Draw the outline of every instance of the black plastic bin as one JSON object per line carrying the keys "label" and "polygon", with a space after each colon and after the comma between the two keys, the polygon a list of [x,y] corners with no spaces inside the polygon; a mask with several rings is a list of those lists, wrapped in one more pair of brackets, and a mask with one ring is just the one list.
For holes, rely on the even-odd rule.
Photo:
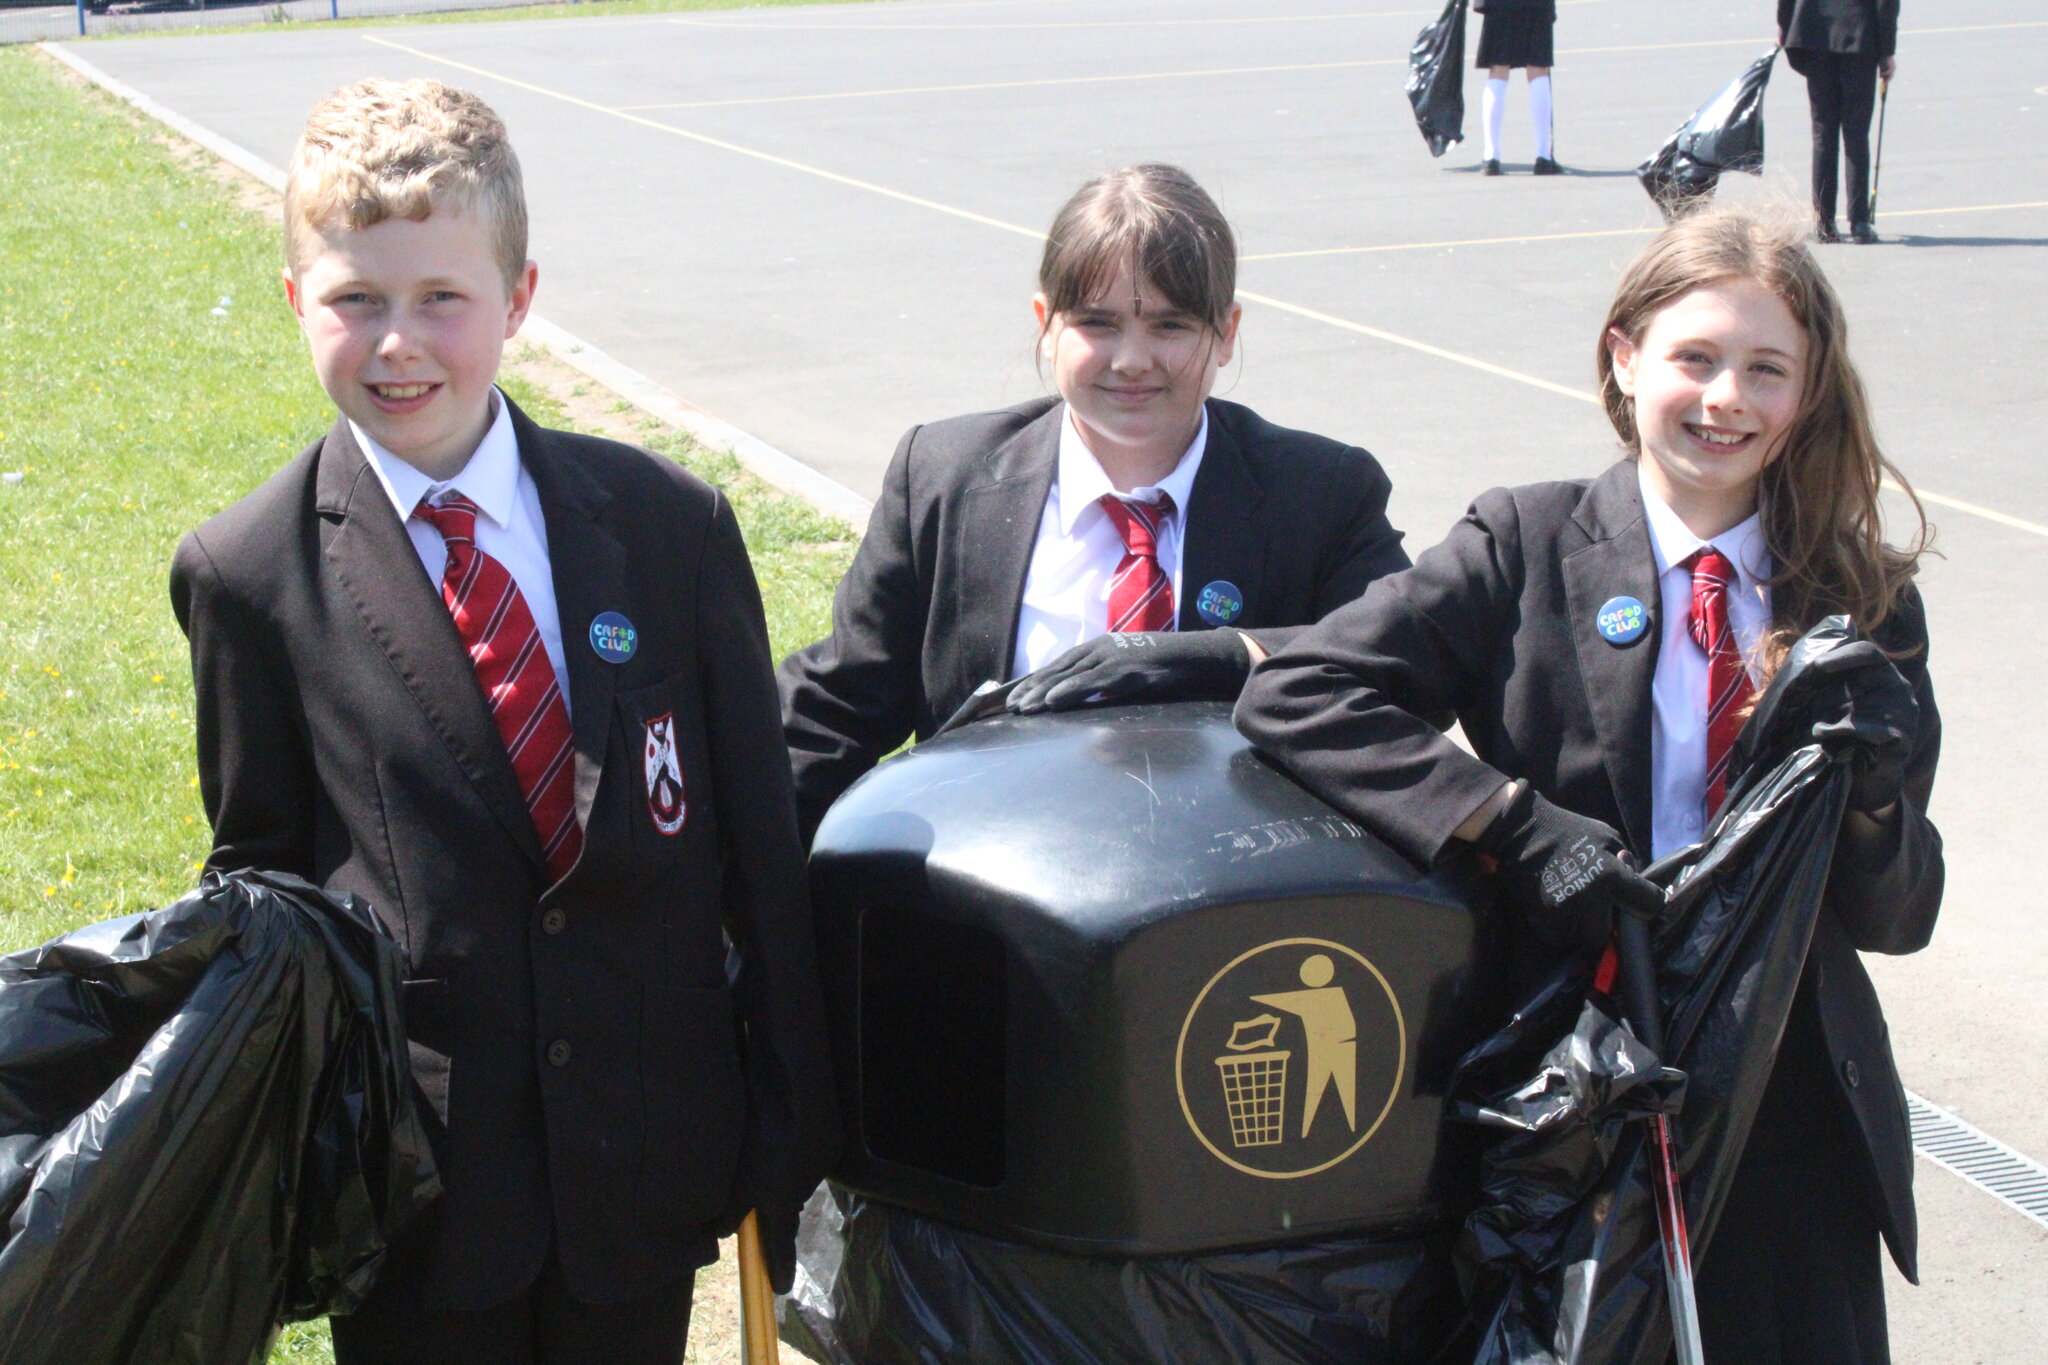
{"label": "black plastic bin", "polygon": [[1471,1189],[1460,1132],[1446,1128],[1448,1069],[1495,1021],[1499,991],[1480,945],[1492,943],[1479,877],[1464,863],[1426,874],[1258,758],[1230,725],[1228,706],[1204,703],[987,720],[940,737],[873,771],[842,798],[820,828],[810,865],[849,1144],[835,1179],[864,1196],[983,1233],[1060,1252],[1129,1257],[1179,1255],[1425,1228],[1461,1213]]}

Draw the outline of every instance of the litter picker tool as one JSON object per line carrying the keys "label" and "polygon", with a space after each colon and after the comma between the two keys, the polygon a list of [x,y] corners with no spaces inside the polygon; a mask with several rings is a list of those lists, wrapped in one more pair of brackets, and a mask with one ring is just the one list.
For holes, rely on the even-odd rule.
{"label": "litter picker tool", "polygon": [[1879,184],[1881,177],[1885,119],[1885,113],[1888,102],[1889,79],[1880,81],[1878,128],[1871,189],[1868,210],[1868,222],[1875,227]]}
{"label": "litter picker tool", "polygon": [[[1668,1116],[1660,1113],[1650,1117],[1651,1171],[1678,1365],[1704,1365],[1686,1214],[1677,1168],[1677,1154]],[[1658,906],[1628,907],[1619,915],[1616,936],[1620,994],[1627,1022],[1645,1046],[1663,1059],[1665,1044],[1651,945],[1649,916]]]}
{"label": "litter picker tool", "polygon": [[740,1292],[744,1365],[779,1365],[779,1351],[772,1289],[764,1254],[757,1211],[749,1211],[738,1229],[738,1273]]}

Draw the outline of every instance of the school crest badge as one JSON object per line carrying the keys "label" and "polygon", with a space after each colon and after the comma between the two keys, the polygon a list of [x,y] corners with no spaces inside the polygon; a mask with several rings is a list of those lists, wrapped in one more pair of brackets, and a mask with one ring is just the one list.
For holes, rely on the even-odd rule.
{"label": "school crest badge", "polygon": [[664,835],[675,835],[684,827],[686,811],[683,777],[675,739],[673,712],[647,722],[645,730],[644,764],[649,810],[654,825]]}

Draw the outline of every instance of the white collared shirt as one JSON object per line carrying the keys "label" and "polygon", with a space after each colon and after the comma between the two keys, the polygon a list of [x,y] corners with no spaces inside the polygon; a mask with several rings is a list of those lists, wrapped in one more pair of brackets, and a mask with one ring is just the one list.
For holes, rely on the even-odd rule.
{"label": "white collared shirt", "polygon": [[1770,624],[1770,590],[1764,581],[1774,570],[1757,513],[1707,542],[1694,535],[1650,487],[1640,471],[1638,475],[1658,577],[1661,602],[1661,640],[1653,683],[1653,719],[1651,743],[1652,858],[1660,858],[1697,842],[1705,835],[1705,795],[1709,658],[1691,637],[1692,571],[1682,563],[1705,544],[1711,543],[1734,565],[1737,581],[1727,598],[1731,630],[1754,680],[1758,673],[1757,650]]}
{"label": "white collared shirt", "polygon": [[[1049,663],[1070,648],[1107,631],[1109,586],[1126,551],[1121,535],[1098,500],[1116,489],[1078,432],[1069,409],[1063,411],[1056,476],[1043,509],[1021,603],[1011,676],[1020,677]],[[1161,492],[1171,497],[1174,510],[1161,520],[1155,538],[1158,561],[1172,583],[1176,623],[1182,598],[1181,567],[1189,496],[1206,447],[1208,417],[1205,405],[1197,431],[1173,471],[1158,483],[1121,494],[1127,501],[1155,501]]]}
{"label": "white collared shirt", "polygon": [[451,479],[435,482],[415,467],[380,446],[352,421],[351,430],[395,509],[437,594],[448,555],[440,531],[431,523],[410,514],[423,498],[436,499],[452,488],[477,503],[476,545],[507,568],[530,610],[567,704],[570,692],[543,514],[536,486],[521,459],[506,400],[493,389],[494,421],[463,469]]}

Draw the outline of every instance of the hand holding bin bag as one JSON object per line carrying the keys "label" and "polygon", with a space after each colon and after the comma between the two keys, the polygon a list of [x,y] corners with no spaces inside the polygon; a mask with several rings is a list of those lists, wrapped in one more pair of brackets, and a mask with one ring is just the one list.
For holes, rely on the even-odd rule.
{"label": "hand holding bin bag", "polygon": [[1920,723],[1912,690],[1884,653],[1838,616],[1825,619],[1797,643],[1735,743],[1729,793],[1704,842],[1662,860],[1644,874],[1668,889],[1655,934],[1656,985],[1667,1055],[1661,1058],[1621,1024],[1619,1002],[1589,988],[1590,957],[1561,970],[1459,1064],[1452,1088],[1460,1115],[1491,1134],[1483,1161],[1484,1197],[1465,1222],[1458,1249],[1459,1273],[1484,1334],[1474,1365],[1661,1365],[1672,1345],[1652,1178],[1649,1117],[1670,1117],[1695,1261],[1708,1245],[1756,1115],[1816,932],[1845,807],[1877,809],[1898,797],[1900,763]]}
{"label": "hand holding bin bag", "polygon": [[278,1323],[349,1311],[368,1293],[395,1233],[440,1192],[439,1179],[416,1111],[399,1008],[400,953],[357,899],[332,897],[294,876],[256,872],[206,876],[196,892],[165,908],[94,925],[0,960],[0,1267],[0,1359],[11,1365],[241,1365],[265,1360]]}

